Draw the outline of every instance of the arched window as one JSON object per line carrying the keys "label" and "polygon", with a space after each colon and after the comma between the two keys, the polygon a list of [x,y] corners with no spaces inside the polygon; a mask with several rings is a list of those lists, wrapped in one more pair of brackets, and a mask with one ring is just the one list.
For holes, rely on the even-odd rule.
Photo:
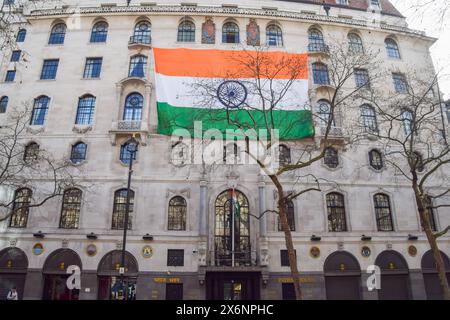
{"label": "arched window", "polygon": [[67,29],[65,24],[63,23],[58,23],[52,28],[48,43],[51,44],[63,44],[65,39],[66,29]]}
{"label": "arched window", "polygon": [[76,188],[72,188],[65,191],[63,195],[61,214],[60,223],[60,228],[67,229],[77,229],[79,226],[79,220],[81,204],[82,195],[82,191]]}
{"label": "arched window", "polygon": [[45,121],[49,105],[50,99],[49,97],[45,96],[40,96],[34,100],[34,102],[31,119],[30,121],[30,125],[43,125]]}
{"label": "arched window", "polygon": [[279,164],[280,166],[284,166],[290,164],[291,162],[291,153],[290,148],[285,145],[281,145],[283,144],[279,145]]}
{"label": "arched window", "polygon": [[223,162],[226,163],[231,164],[235,164],[238,162],[239,158],[239,148],[237,144],[238,143],[227,143],[223,148]]}
{"label": "arched window", "polygon": [[178,28],[177,41],[180,42],[195,42],[195,24],[191,21],[187,20],[184,20],[179,24]]}
{"label": "arched window", "polygon": [[75,124],[82,125],[88,125],[92,124],[93,117],[94,115],[96,98],[94,96],[90,95],[85,95],[79,99],[76,118]]}
{"label": "arched window", "polygon": [[24,153],[24,161],[28,163],[33,161],[37,160],[39,153],[39,146],[37,143],[33,142],[32,142],[25,146]]}
{"label": "arched window", "polygon": [[9,226],[15,228],[25,228],[27,225],[28,216],[29,212],[29,207],[31,202],[32,192],[29,188],[21,188],[16,191],[14,198],[13,209],[12,207],[13,212],[11,216]]}
{"label": "arched window", "polygon": [[4,113],[6,112],[9,100],[10,99],[6,96],[3,96],[0,100],[0,113]]}
{"label": "arched window", "polygon": [[168,230],[175,230],[179,231],[186,230],[186,223],[187,205],[186,200],[180,196],[176,196],[169,200],[168,217]]}
{"label": "arched window", "polygon": [[[295,231],[295,220],[294,205],[291,199],[286,202],[286,212],[288,224],[290,228],[291,231]],[[283,230],[280,218],[278,220],[278,231],[283,231]]]}
{"label": "arched window", "polygon": [[[327,127],[329,122],[332,115],[331,111],[331,107],[328,101],[324,100],[320,100],[318,103],[318,110],[317,115],[319,119],[319,122],[322,127]],[[332,121],[331,125],[335,127],[335,123],[334,118],[330,121]]]}
{"label": "arched window", "polygon": [[130,41],[132,43],[150,44],[151,42],[151,25],[149,22],[145,21],[141,21],[136,24],[136,25],[134,29],[134,33]]}
{"label": "arched window", "polygon": [[371,106],[367,104],[365,104],[360,107],[362,124],[364,128],[365,131],[371,133],[376,133],[378,132],[378,128],[376,114],[375,109]]}
{"label": "arched window", "polygon": [[337,168],[339,164],[339,162],[338,151],[332,147],[327,147],[325,151],[324,162],[324,164],[330,168]]}
{"label": "arched window", "polygon": [[418,172],[422,172],[426,169],[425,168],[423,160],[423,157],[419,152],[415,151],[414,151],[411,156],[413,163],[414,167],[416,168]]}
{"label": "arched window", "polygon": [[[112,221],[112,229],[117,230],[123,230],[124,228],[126,211],[127,193],[127,189],[119,189],[114,194],[113,212]],[[132,225],[132,215],[134,207],[134,191],[130,190],[130,198],[128,211],[129,213],[128,225],[128,229],[131,229]]]}
{"label": "arched window", "polygon": [[377,170],[381,170],[382,169],[384,165],[383,162],[383,158],[381,153],[377,150],[371,150],[369,153],[369,158],[370,166],[375,169]]}
{"label": "arched window", "polygon": [[130,58],[129,75],[129,77],[137,77],[141,78],[145,77],[147,68],[147,56],[141,55],[135,55]]}
{"label": "arched window", "polygon": [[90,41],[92,43],[99,43],[106,42],[108,31],[108,25],[105,21],[100,21],[95,24],[92,29]]}
{"label": "arched window", "polygon": [[308,47],[308,51],[313,52],[318,52],[327,51],[327,47],[325,44],[322,32],[316,28],[311,28],[308,32],[308,40],[309,42]]}
{"label": "arched window", "polygon": [[313,78],[314,84],[325,85],[329,85],[330,83],[328,69],[326,65],[322,63],[314,63],[312,64]]}
{"label": "arched window", "polygon": [[82,142],[78,142],[72,146],[70,159],[72,163],[77,164],[81,163],[82,162],[86,159],[87,146],[86,144]]}
{"label": "arched window", "polygon": [[120,148],[120,161],[124,164],[129,164],[132,156],[133,156],[133,161],[136,160],[138,151],[134,152],[133,153],[128,150],[128,142],[125,142]]}
{"label": "arched window", "polygon": [[20,29],[17,34],[16,38],[16,42],[24,42],[25,40],[27,31],[24,29]]}
{"label": "arched window", "polygon": [[398,46],[396,42],[396,41],[391,38],[387,38],[385,41],[385,45],[388,56],[388,57],[398,59],[400,59],[400,54]]}
{"label": "arched window", "polygon": [[342,194],[333,192],[335,193],[330,193],[326,195],[327,208],[328,222],[328,230],[331,232],[343,232],[347,231],[346,214],[345,210],[344,197]]}
{"label": "arched window", "polygon": [[391,208],[389,196],[382,194],[375,194],[374,197],[374,203],[377,226],[378,231],[394,231],[393,225]]}
{"label": "arched window", "polygon": [[277,25],[273,24],[271,24],[267,26],[266,31],[266,41],[268,46],[274,46],[279,47],[283,46],[283,37],[281,28]]}
{"label": "arched window", "polygon": [[142,116],[143,101],[143,97],[141,94],[137,93],[130,93],[132,94],[128,95],[125,101],[124,111],[123,116],[123,120],[132,121],[140,121]]}
{"label": "arched window", "polygon": [[404,109],[401,113],[401,120],[403,125],[404,131],[406,135],[410,135],[412,133],[413,129],[413,114],[410,110],[406,109]]}
{"label": "arched window", "polygon": [[223,25],[222,32],[222,42],[225,43],[238,43],[240,42],[239,33],[239,28],[237,24],[233,22],[228,22]]}
{"label": "arched window", "polygon": [[348,40],[349,48],[350,52],[355,53],[363,53],[364,51],[364,49],[362,41],[359,35],[355,33],[349,33],[348,36]]}

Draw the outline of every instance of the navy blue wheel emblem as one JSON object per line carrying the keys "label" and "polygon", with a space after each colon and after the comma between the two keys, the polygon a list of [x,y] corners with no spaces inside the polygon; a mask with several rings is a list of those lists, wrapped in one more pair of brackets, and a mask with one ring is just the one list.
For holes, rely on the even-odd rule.
{"label": "navy blue wheel emblem", "polygon": [[229,80],[222,82],[219,86],[217,90],[217,97],[222,104],[226,107],[231,109],[235,109],[239,107],[246,101],[247,97],[247,90],[245,86],[241,82],[233,80]]}

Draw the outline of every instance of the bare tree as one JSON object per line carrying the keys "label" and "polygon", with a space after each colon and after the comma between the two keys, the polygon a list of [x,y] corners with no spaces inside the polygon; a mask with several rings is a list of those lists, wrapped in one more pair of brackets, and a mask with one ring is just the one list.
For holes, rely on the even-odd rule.
{"label": "bare tree", "polygon": [[447,21],[449,17],[450,9],[450,1],[448,0],[396,0],[393,5],[401,5],[405,2],[408,8],[405,12],[411,16],[411,19],[418,20],[416,21],[421,22],[426,19],[429,19],[433,21],[438,25],[443,26]]}

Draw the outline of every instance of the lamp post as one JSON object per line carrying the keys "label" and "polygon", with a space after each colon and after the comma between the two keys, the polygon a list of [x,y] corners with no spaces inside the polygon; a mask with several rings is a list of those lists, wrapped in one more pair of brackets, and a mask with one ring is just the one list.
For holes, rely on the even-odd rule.
{"label": "lamp post", "polygon": [[121,266],[120,271],[121,281],[124,298],[124,301],[126,298],[127,290],[125,287],[124,275],[125,273],[125,264],[126,242],[127,235],[129,216],[130,199],[131,187],[131,179],[133,171],[132,168],[133,164],[133,160],[137,151],[138,146],[138,142],[133,136],[126,142],[126,149],[129,153],[130,157],[129,162],[128,178],[127,185],[127,191],[125,209],[125,213],[123,229],[122,253],[121,256]]}

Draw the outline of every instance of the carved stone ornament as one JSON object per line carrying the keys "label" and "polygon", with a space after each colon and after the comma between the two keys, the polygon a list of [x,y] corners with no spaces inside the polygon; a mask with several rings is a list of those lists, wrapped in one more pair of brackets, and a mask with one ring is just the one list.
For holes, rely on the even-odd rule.
{"label": "carved stone ornament", "polygon": [[260,44],[260,30],[258,24],[257,24],[255,19],[250,19],[250,21],[248,25],[247,26],[247,45],[255,46],[259,46]]}
{"label": "carved stone ornament", "polygon": [[202,25],[202,44],[214,44],[215,42],[215,33],[216,31],[214,22],[212,17],[207,17],[206,16],[205,21]]}
{"label": "carved stone ornament", "polygon": [[166,198],[171,198],[175,196],[180,195],[188,199],[190,198],[190,189],[186,188],[186,189],[177,190],[171,189],[167,189],[166,194]]}
{"label": "carved stone ornament", "polygon": [[33,134],[38,134],[44,132],[45,128],[44,126],[28,126],[27,128],[27,132]]}
{"label": "carved stone ornament", "polygon": [[72,130],[74,132],[80,134],[84,134],[92,130],[92,126],[90,125],[75,125]]}

